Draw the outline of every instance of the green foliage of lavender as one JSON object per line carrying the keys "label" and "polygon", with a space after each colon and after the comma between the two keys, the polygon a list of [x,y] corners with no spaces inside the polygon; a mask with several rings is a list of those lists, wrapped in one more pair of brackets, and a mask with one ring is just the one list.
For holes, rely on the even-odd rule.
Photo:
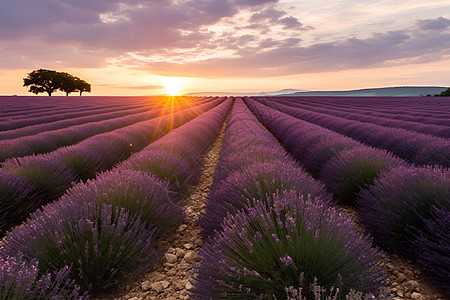
{"label": "green foliage of lavender", "polygon": [[450,296],[450,270],[450,210],[433,206],[431,210],[431,215],[429,219],[424,220],[426,230],[422,231],[421,235],[416,242],[417,259],[419,264],[439,287]]}
{"label": "green foliage of lavender", "polygon": [[319,177],[325,184],[330,192],[332,192],[336,199],[340,200],[342,203],[351,204],[354,202],[357,195],[360,190],[369,186],[380,174],[398,166],[407,165],[404,161],[383,150],[366,147],[360,147],[354,149],[341,152],[337,156],[326,163],[320,172]]}
{"label": "green foliage of lavender", "polygon": [[24,219],[24,216],[28,216],[29,214],[40,206],[44,197],[43,193],[34,185],[27,180],[17,175],[0,168],[0,236],[4,234],[10,227],[19,223]]}
{"label": "green foliage of lavender", "polygon": [[218,183],[207,200],[206,205],[206,213],[201,216],[199,222],[202,227],[202,234],[206,237],[212,236],[215,230],[220,230],[222,220],[229,214],[234,214],[247,206],[252,206],[258,200],[263,201],[267,205],[271,205],[273,195],[286,190],[295,191],[297,195],[301,195],[305,197],[309,196],[314,200],[317,196],[321,202],[331,206],[333,202],[331,195],[325,191],[324,185],[316,181],[310,176],[305,173],[295,162],[284,162],[276,161],[271,163],[267,163],[255,164],[236,172],[232,173],[225,179]]}
{"label": "green foliage of lavender", "polygon": [[126,212],[124,208],[114,208],[110,205],[88,202],[80,202],[68,200],[64,201],[58,201],[46,206],[43,211],[37,211],[22,227],[17,227],[9,233],[0,250],[0,257],[14,256],[19,252],[23,253],[25,259],[31,262],[36,258],[39,262],[39,276],[59,270],[67,265],[72,266],[69,275],[84,290],[96,291],[110,287],[148,269],[160,256],[154,249],[156,241],[156,230],[148,228],[146,223]]}
{"label": "green foliage of lavender", "polygon": [[86,299],[85,295],[79,295],[79,287],[75,285],[74,281],[68,278],[70,268],[66,266],[59,270],[52,273],[48,273],[38,276],[38,262],[35,260],[28,261],[24,260],[22,255],[19,254],[11,257],[0,257],[0,300],[20,300],[24,299],[39,300],[58,300],[81,299]]}
{"label": "green foliage of lavender", "polygon": [[306,284],[313,283],[317,277],[317,284],[328,289],[332,287],[339,288],[342,293],[347,293],[354,289],[364,292],[375,292],[383,286],[384,276],[376,264],[380,257],[380,253],[370,245],[372,240],[356,232],[351,221],[346,218],[342,212],[325,206],[319,202],[310,202],[292,192],[275,198],[271,209],[264,202],[258,202],[255,206],[228,218],[224,221],[223,232],[208,240],[200,252],[202,263],[198,270],[198,275],[193,295],[194,299],[226,299],[230,298],[249,299],[273,299],[274,296],[281,300],[286,294],[285,287],[300,285],[301,278]]}
{"label": "green foliage of lavender", "polygon": [[417,168],[413,167],[397,167],[376,180],[373,185],[361,192],[357,204],[360,215],[367,229],[374,237],[376,242],[386,249],[414,255],[410,250],[414,247],[414,243],[421,233],[432,236],[435,230],[427,230],[424,220],[432,220],[432,207],[436,206],[450,212],[450,179],[448,170],[438,167]]}
{"label": "green foliage of lavender", "polygon": [[305,284],[313,283],[317,277],[317,284],[328,289],[335,287],[345,294],[354,289],[364,292],[375,292],[382,287],[385,278],[383,272],[376,266],[381,254],[371,246],[371,239],[357,233],[351,221],[345,217],[343,213],[333,208],[328,207],[318,201],[312,202],[292,192],[275,198],[272,206],[268,209],[267,204],[259,201],[252,207],[226,219],[223,225],[223,231],[205,243],[200,252],[202,264],[199,268],[193,298],[198,299],[226,299],[230,298],[249,299],[272,299],[276,297],[281,300],[286,294],[285,287],[299,285],[301,273]]}
{"label": "green foliage of lavender", "polygon": [[72,182],[78,179],[77,174],[68,166],[59,162],[52,157],[47,155],[43,156],[32,156],[8,160],[1,165],[7,171],[25,178],[34,185],[44,194],[45,202],[48,202],[56,199],[62,195]]}
{"label": "green foliage of lavender", "polygon": [[152,175],[147,173],[129,170],[117,169],[99,174],[95,180],[89,180],[83,184],[79,184],[71,188],[67,192],[61,199],[65,201],[64,199],[77,202],[81,205],[88,202],[111,205],[115,208],[124,208],[129,215],[138,217],[150,227],[158,229],[158,237],[175,229],[181,223],[184,218],[184,214],[180,206],[176,202],[175,196],[169,189],[167,182],[164,182]]}

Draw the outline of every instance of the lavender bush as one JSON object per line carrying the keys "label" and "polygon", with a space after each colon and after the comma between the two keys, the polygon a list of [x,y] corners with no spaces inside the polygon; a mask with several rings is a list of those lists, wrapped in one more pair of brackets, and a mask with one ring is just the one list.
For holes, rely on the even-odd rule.
{"label": "lavender bush", "polygon": [[450,210],[433,206],[430,212],[431,214],[429,219],[424,219],[425,229],[421,234],[419,238],[415,243],[417,251],[418,264],[420,265],[438,286],[450,296],[450,281],[449,283],[450,274]]}
{"label": "lavender bush", "polygon": [[248,299],[284,299],[287,287],[299,285],[302,273],[304,282],[308,284],[315,282],[322,287],[329,289],[333,287],[340,289],[341,293],[345,294],[354,289],[364,292],[376,292],[383,284],[385,277],[380,268],[376,266],[380,256],[379,252],[371,246],[371,239],[363,236],[356,231],[351,221],[340,211],[326,206],[319,201],[311,201],[291,192],[274,198],[272,206],[268,207],[266,203],[259,201],[253,206],[233,216],[229,216],[224,222],[223,231],[210,240],[206,241],[199,254],[202,261],[192,294],[193,299],[227,299],[231,298]]}
{"label": "lavender bush", "polygon": [[88,202],[80,202],[68,200],[64,201],[58,201],[48,205],[41,211],[36,211],[24,226],[16,227],[8,235],[0,249],[0,257],[15,256],[19,252],[23,253],[25,259],[30,262],[35,258],[39,261],[38,270],[38,276],[59,270],[65,266],[72,266],[69,275],[83,290],[95,291],[107,288],[125,280],[148,269],[161,255],[154,250],[156,239],[156,229],[150,229],[145,222],[127,213],[124,208],[114,208],[110,205]]}
{"label": "lavender bush", "polygon": [[383,247],[390,250],[411,254],[412,244],[421,232],[433,235],[432,231],[428,231],[423,220],[432,220],[431,210],[434,205],[450,211],[450,179],[448,170],[437,167],[416,168],[412,167],[397,167],[378,179],[367,189],[362,190],[356,203],[361,217],[368,231],[373,235],[376,242]]}
{"label": "lavender bush", "polygon": [[128,170],[118,169],[100,174],[96,179],[92,181],[88,180],[86,183],[77,185],[68,190],[66,194],[61,198],[61,201],[72,201],[80,204],[92,202],[93,203],[113,205],[113,209],[117,208],[124,209],[131,217],[139,216],[144,223],[149,227],[158,229],[158,238],[164,234],[173,230],[184,220],[184,214],[180,206],[176,204],[174,196],[170,190],[167,183],[160,180],[154,176],[143,172]]}
{"label": "lavender bush", "polygon": [[44,198],[44,194],[34,185],[24,178],[20,176],[4,170],[5,169],[0,169],[0,236],[2,236],[11,226],[16,225],[23,221],[28,215],[40,206]]}
{"label": "lavender bush", "polygon": [[304,166],[306,170],[316,176],[319,174],[326,162],[339,155],[339,153],[346,150],[351,150],[361,145],[359,143],[349,138],[343,136],[339,138],[330,135],[328,138],[321,140],[310,147],[306,152],[302,161]]}
{"label": "lavender bush", "polygon": [[54,157],[45,155],[47,156],[28,156],[23,158],[13,159],[7,161],[3,163],[3,169],[8,172],[18,175],[26,179],[37,187],[45,196],[44,203],[54,200],[61,196],[64,192],[71,184],[74,181],[78,179],[77,174],[68,166],[54,159]]}
{"label": "lavender bush", "polygon": [[330,192],[343,203],[352,204],[361,188],[365,188],[373,182],[381,173],[389,170],[397,166],[406,166],[405,162],[393,156],[392,154],[382,150],[366,147],[359,147],[354,149],[341,152],[337,156],[326,163],[320,172],[319,177],[325,184]]}
{"label": "lavender bush", "polygon": [[229,214],[235,214],[247,205],[252,206],[257,199],[269,205],[270,201],[274,194],[287,190],[306,197],[310,195],[312,199],[318,197],[321,202],[329,206],[334,203],[330,194],[326,192],[324,185],[316,181],[293,162],[288,163],[275,162],[273,163],[265,163],[252,165],[249,167],[231,174],[224,180],[219,183],[211,192],[206,202],[205,207],[206,212],[199,218],[199,223],[202,227],[202,233],[204,237],[209,237],[213,235],[214,231],[220,230],[222,220]]}
{"label": "lavender bush", "polygon": [[79,287],[75,285],[74,281],[68,278],[70,268],[66,266],[60,270],[53,273],[48,273],[38,277],[38,264],[37,260],[32,260],[28,262],[24,260],[22,255],[18,254],[16,256],[0,258],[0,300],[14,300],[31,299],[42,300],[46,299],[50,300],[85,299],[85,295],[79,295]]}

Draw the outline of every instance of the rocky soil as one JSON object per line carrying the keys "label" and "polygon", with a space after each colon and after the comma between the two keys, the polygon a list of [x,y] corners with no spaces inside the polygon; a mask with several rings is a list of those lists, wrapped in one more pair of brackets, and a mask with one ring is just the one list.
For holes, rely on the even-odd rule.
{"label": "rocky soil", "polygon": [[186,200],[185,210],[187,216],[184,223],[180,225],[176,232],[159,243],[158,248],[167,251],[161,262],[157,265],[155,270],[146,274],[138,281],[108,295],[102,295],[101,299],[134,300],[153,300],[162,299],[166,300],[185,299],[191,299],[188,295],[190,289],[193,287],[191,283],[194,273],[193,266],[199,265],[198,253],[202,239],[200,234],[201,228],[197,221],[198,216],[204,209],[204,204],[213,180],[214,172],[217,165],[225,129],[224,125],[219,136],[205,156],[203,163],[203,168],[201,177],[198,185],[190,189]]}

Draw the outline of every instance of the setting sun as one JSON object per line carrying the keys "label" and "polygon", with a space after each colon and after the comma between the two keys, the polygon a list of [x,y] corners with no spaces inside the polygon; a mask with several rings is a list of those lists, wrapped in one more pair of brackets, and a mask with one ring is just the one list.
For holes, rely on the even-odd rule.
{"label": "setting sun", "polygon": [[178,96],[182,94],[185,83],[185,79],[180,77],[163,77],[162,80],[162,84],[164,85],[166,94],[172,96]]}

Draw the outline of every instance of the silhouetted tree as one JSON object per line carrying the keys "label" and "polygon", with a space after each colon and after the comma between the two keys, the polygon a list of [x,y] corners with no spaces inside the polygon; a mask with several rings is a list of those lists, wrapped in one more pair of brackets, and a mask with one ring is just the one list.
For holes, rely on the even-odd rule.
{"label": "silhouetted tree", "polygon": [[76,78],[75,82],[76,90],[80,92],[80,96],[81,96],[83,92],[91,92],[91,85],[85,81],[78,78]]}
{"label": "silhouetted tree", "polygon": [[77,91],[77,80],[78,78],[71,75],[67,73],[63,72],[59,73],[59,75],[61,78],[62,83],[59,89],[67,94],[65,95],[67,96],[71,93]]}
{"label": "silhouetted tree", "polygon": [[66,96],[73,92],[80,92],[80,97],[82,94],[82,92],[91,92],[91,85],[85,81],[68,73],[64,72],[57,72],[54,70],[38,69],[40,70],[35,70],[29,73],[27,78],[24,78],[24,86],[30,86],[29,92],[36,94],[47,92],[49,96],[58,89],[66,93]]}
{"label": "silhouetted tree", "polygon": [[433,95],[436,97],[449,97],[450,95],[450,88],[444,91],[439,94]]}
{"label": "silhouetted tree", "polygon": [[56,90],[60,88],[62,83],[61,78],[55,70],[38,69],[28,73],[28,77],[24,79],[24,86],[29,86],[29,92],[36,94],[36,95],[40,93],[47,92],[49,96]]}

